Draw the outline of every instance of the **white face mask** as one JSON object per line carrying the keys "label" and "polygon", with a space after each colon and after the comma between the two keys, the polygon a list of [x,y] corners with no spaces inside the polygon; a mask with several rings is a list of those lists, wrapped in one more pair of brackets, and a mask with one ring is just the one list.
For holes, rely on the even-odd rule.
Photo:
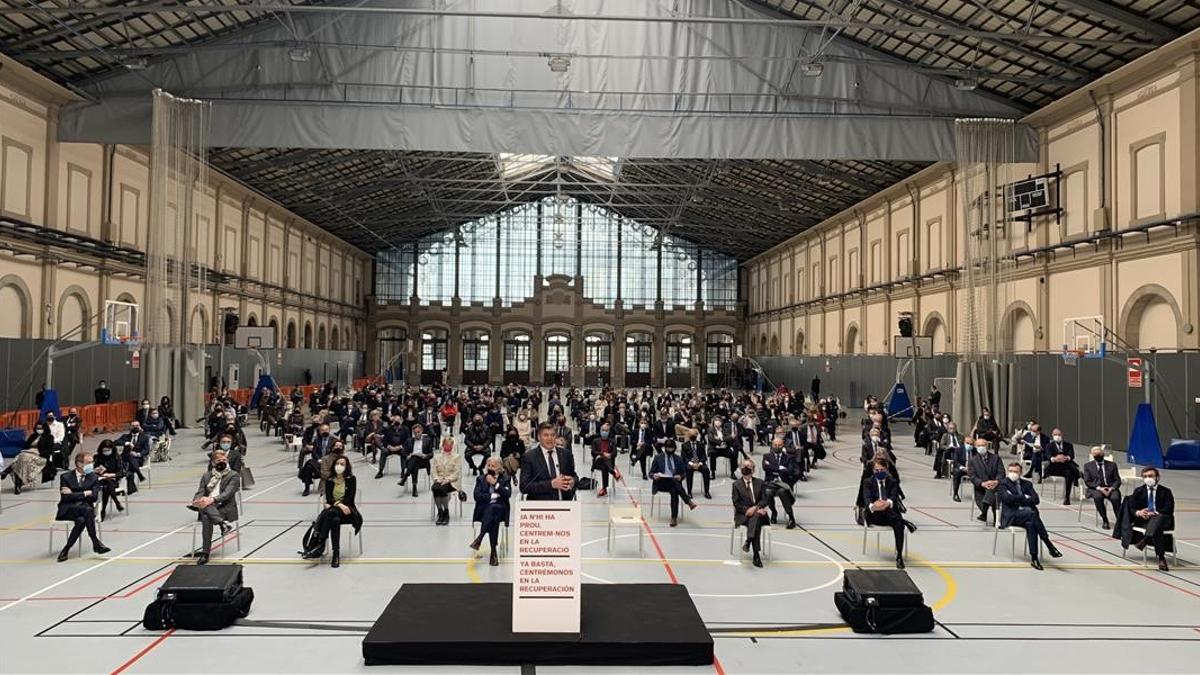
{"label": "white face mask", "polygon": [[1014,482],[1018,481],[1020,477],[1020,473],[1011,471],[1006,474],[1010,480]]}
{"label": "white face mask", "polygon": [[1058,443],[1059,442],[1063,441],[1063,437],[1061,435],[1054,435],[1053,438],[1054,442]]}
{"label": "white face mask", "polygon": [[1144,484],[1148,487],[1154,487],[1157,482],[1157,478],[1147,476],[1143,478]]}
{"label": "white face mask", "polygon": [[340,475],[344,473],[346,468],[345,464],[338,464],[334,466],[334,470],[336,474]]}
{"label": "white face mask", "polygon": [[987,447],[985,446],[976,446],[976,451],[980,454],[985,454],[987,451]]}

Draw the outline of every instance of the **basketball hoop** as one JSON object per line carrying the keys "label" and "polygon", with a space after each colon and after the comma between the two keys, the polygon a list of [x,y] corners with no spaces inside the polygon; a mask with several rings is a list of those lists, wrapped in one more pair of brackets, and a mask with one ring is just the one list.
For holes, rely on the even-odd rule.
{"label": "basketball hoop", "polygon": [[1063,349],[1062,354],[1061,355],[1065,365],[1070,366],[1076,366],[1079,358],[1084,357],[1084,350],[1076,349]]}

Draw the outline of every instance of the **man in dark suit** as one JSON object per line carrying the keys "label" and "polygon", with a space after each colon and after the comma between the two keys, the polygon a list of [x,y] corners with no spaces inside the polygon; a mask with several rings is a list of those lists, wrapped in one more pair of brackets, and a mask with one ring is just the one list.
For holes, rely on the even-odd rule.
{"label": "man in dark suit", "polygon": [[730,479],[735,478],[734,473],[735,464],[739,453],[735,448],[735,433],[731,428],[720,416],[714,418],[708,433],[706,449],[709,457],[711,472],[715,477],[719,458],[724,458],[728,459]]}
{"label": "man in dark suit", "polygon": [[137,491],[132,479],[136,475],[138,481],[144,481],[144,476],[141,472],[141,468],[149,455],[150,449],[150,437],[143,432],[139,422],[135,421],[130,424],[130,431],[117,438],[117,445],[122,448],[123,454],[126,458],[128,480],[127,493],[132,494]]}
{"label": "man in dark suit", "polygon": [[681,499],[687,504],[690,509],[695,509],[696,505],[684,487],[683,482],[685,475],[686,465],[683,459],[677,456],[676,449],[676,444],[673,438],[667,438],[663,444],[663,452],[654,457],[649,474],[653,480],[652,487],[652,494],[659,492],[668,492],[670,496],[671,519],[669,524],[671,528],[677,526],[679,503]]}
{"label": "man in dark suit", "polygon": [[1166,532],[1174,529],[1174,498],[1170,489],[1159,484],[1159,471],[1153,467],[1147,467],[1142,470],[1143,484],[1134,489],[1129,498],[1130,502],[1128,509],[1133,518],[1133,525],[1144,528],[1145,533],[1143,538],[1134,545],[1141,551],[1149,542],[1153,545],[1158,561],[1158,568],[1163,571],[1169,571],[1165,557],[1167,537]]}
{"label": "man in dark suit", "polygon": [[441,428],[440,417],[436,411],[434,402],[430,401],[427,405],[426,409],[420,413],[418,420],[421,424],[423,428],[430,436],[435,437],[440,435]]}
{"label": "man in dark suit", "polygon": [[743,551],[753,551],[753,565],[760,568],[763,566],[760,554],[760,536],[762,527],[769,524],[766,492],[762,480],[754,476],[755,466],[753,460],[746,459],[742,461],[739,478],[733,481],[732,490],[732,501],[734,508],[734,526],[747,528],[746,538],[743,544]]}
{"label": "man in dark suit", "polygon": [[[331,450],[335,439],[332,435],[328,423],[322,422],[316,435],[312,438],[312,442],[302,453],[301,459],[303,459],[299,473],[299,477],[304,485],[302,496],[308,496],[311,492],[312,483],[320,479],[320,462]],[[305,451],[309,455],[307,459],[302,458]]]}
{"label": "man in dark suit", "polygon": [[236,522],[239,516],[236,497],[241,485],[239,472],[228,463],[226,451],[219,449],[212,451],[210,468],[202,477],[189,509],[198,512],[198,519],[201,523],[202,537],[202,547],[196,562],[198,565],[208,563],[211,548],[214,524],[219,527],[222,538],[231,528],[230,522]]}
{"label": "man in dark suit", "polygon": [[95,525],[95,504],[101,489],[99,477],[93,471],[93,457],[91,453],[81,452],[74,457],[74,470],[63,473],[60,478],[60,497],[55,520],[74,523],[66,542],[57,559],[59,563],[67,560],[70,550],[77,543],[85,528],[91,541],[94,553],[103,554],[110,551],[98,538]]}
{"label": "man in dark suit", "polygon": [[644,418],[632,432],[632,439],[633,449],[631,455],[631,465],[640,465],[643,481],[647,479],[647,459],[653,455],[655,443],[655,429]]}
{"label": "man in dark suit", "polygon": [[[494,442],[494,435],[484,424],[482,414],[476,412],[472,417],[472,422],[463,430],[465,451],[464,456],[471,469],[472,475],[479,475],[482,471],[487,458],[491,453]],[[472,461],[472,457],[478,457],[478,466]]]}
{"label": "man in dark suit", "polygon": [[860,456],[860,461],[864,467],[864,474],[870,474],[869,469],[876,455],[876,451],[881,450],[885,450],[888,457],[894,464],[897,460],[896,456],[889,441],[883,438],[881,429],[873,427],[862,445]]}
{"label": "man in dark suit", "polygon": [[1075,463],[1075,453],[1073,444],[1064,440],[1062,429],[1054,428],[1048,445],[1044,447],[1045,460],[1044,475],[1049,476],[1063,476],[1065,486],[1064,505],[1070,505],[1071,494],[1077,484],[1081,474],[1079,466]]}
{"label": "man in dark suit", "polygon": [[1034,473],[1038,473],[1038,482],[1041,483],[1043,479],[1043,462],[1051,439],[1042,432],[1040,424],[1033,422],[1027,432],[1021,439],[1025,449],[1023,459],[1031,462],[1030,468],[1024,477],[1031,478]]}
{"label": "man in dark suit", "polygon": [[430,464],[435,448],[435,435],[424,433],[424,427],[420,424],[413,424],[412,433],[406,444],[404,469],[398,485],[404,486],[409,478],[413,478],[412,497],[418,497],[418,473],[423,467],[428,473],[430,469]]}
{"label": "man in dark suit", "polygon": [[801,477],[808,468],[809,456],[808,436],[811,431],[807,428],[802,428],[798,418],[792,417],[783,438],[785,451],[792,454],[797,460],[798,466],[802,469]]}
{"label": "man in dark suit", "polygon": [[598,436],[601,428],[601,422],[597,421],[595,412],[593,411],[588,413],[587,420],[583,422],[580,432],[580,436],[584,445],[590,447]]}
{"label": "man in dark suit", "polygon": [[798,476],[794,457],[784,451],[784,438],[773,438],[771,449],[761,457],[764,471],[764,490],[767,494],[767,503],[772,523],[777,522],[776,497],[780,501],[788,518],[787,529],[794,529],[796,526],[793,508],[795,500],[793,488]]}
{"label": "man in dark suit", "polygon": [[873,463],[871,475],[863,479],[861,487],[864,502],[866,506],[865,519],[871,525],[889,527],[893,528],[896,554],[896,568],[905,569],[903,554],[906,530],[911,533],[917,529],[915,525],[903,517],[899,482],[890,474],[887,462],[877,461]]}
{"label": "man in dark suit", "polygon": [[1031,482],[1021,477],[1021,463],[1014,462],[1008,465],[1006,478],[1002,480],[996,490],[1001,505],[1000,528],[1021,527],[1026,531],[1028,551],[1031,559],[1031,566],[1038,570],[1044,569],[1038,557],[1038,540],[1041,539],[1052,557],[1057,558],[1062,556],[1061,552],[1054,546],[1042,521],[1037,506],[1040,500]]}
{"label": "man in dark suit", "polygon": [[1116,464],[1105,459],[1104,450],[1100,445],[1091,448],[1091,460],[1083,467],[1083,478],[1087,491],[1087,496],[1093,500],[1097,511],[1101,518],[1103,528],[1107,530],[1111,528],[1105,504],[1106,500],[1112,503],[1114,515],[1118,515],[1122,497],[1120,490],[1122,481]]}
{"label": "man in dark suit", "polygon": [[411,433],[398,415],[391,419],[390,424],[384,427],[376,434],[379,450],[379,466],[374,478],[379,479],[383,477],[389,457],[395,455],[399,456],[402,475],[405,454],[408,449]]}
{"label": "man in dark suit", "polygon": [[954,422],[950,422],[947,426],[947,431],[943,436],[939,445],[939,453],[942,457],[944,464],[949,464],[949,472],[952,480],[953,500],[961,503],[960,490],[962,479],[967,473],[970,454],[973,450],[972,446],[967,445]]}
{"label": "man in dark suit", "polygon": [[574,499],[578,480],[575,470],[573,456],[569,450],[556,448],[554,426],[544,422],[538,428],[538,444],[525,452],[521,458],[519,489],[527,500],[542,501],[558,500],[569,501]]}
{"label": "man in dark suit", "polygon": [[106,404],[110,402],[111,398],[111,391],[104,380],[100,380],[97,387],[94,391],[94,402],[97,404]]}
{"label": "man in dark suit", "polygon": [[704,445],[699,439],[699,434],[697,430],[693,429],[683,444],[681,455],[686,467],[686,481],[688,494],[693,496],[694,475],[699,472],[702,477],[702,484],[704,497],[711,500],[710,487],[712,474],[709,466],[707,452]]}
{"label": "man in dark suit", "polygon": [[[958,432],[957,425],[951,421],[946,423],[944,432],[937,440],[937,450],[935,454],[934,465],[935,478],[943,478],[947,471],[947,458],[955,454],[955,449],[961,449],[964,445],[964,437]],[[955,481],[954,493],[958,494],[958,481]],[[965,468],[965,456],[964,458],[964,470]],[[953,473],[953,465],[950,472]]]}
{"label": "man in dark suit", "polygon": [[983,522],[987,521],[987,511],[989,507],[996,507],[996,489],[1004,475],[1003,463],[996,452],[989,449],[989,444],[986,439],[977,437],[974,442],[974,453],[969,459],[967,465],[967,472],[974,486],[974,498],[981,512],[977,519]]}

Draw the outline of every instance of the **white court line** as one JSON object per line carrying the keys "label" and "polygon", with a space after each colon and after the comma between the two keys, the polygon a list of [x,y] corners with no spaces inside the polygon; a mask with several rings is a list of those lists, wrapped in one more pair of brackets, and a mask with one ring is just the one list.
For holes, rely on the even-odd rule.
{"label": "white court line", "polygon": [[[110,558],[106,558],[100,562],[90,567],[61,580],[0,607],[0,613],[32,598],[37,597],[62,585],[142,549],[192,526],[191,521],[170,532],[166,533],[116,556]],[[261,491],[256,491],[254,495],[243,497],[243,501],[247,501],[276,488],[295,478],[289,477]]]}
{"label": "white court line", "polygon": [[172,531],[155,538],[119,555],[105,559],[95,565],[25,596],[0,607],[1,612],[56,588],[66,583],[115,561],[123,558],[139,550],[177,533],[191,526],[191,522]]}

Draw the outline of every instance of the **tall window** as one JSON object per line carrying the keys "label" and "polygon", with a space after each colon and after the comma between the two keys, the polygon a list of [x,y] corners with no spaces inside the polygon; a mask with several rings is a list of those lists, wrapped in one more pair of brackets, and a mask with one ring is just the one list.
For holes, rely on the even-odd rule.
{"label": "tall window", "polygon": [[701,291],[702,299],[705,310],[721,309],[732,310],[736,309],[738,289],[738,264],[735,258],[705,250],[701,259],[702,270]]}
{"label": "tall window", "polygon": [[605,333],[589,333],[584,336],[585,386],[605,386],[611,382],[611,360],[612,340],[611,336]]}
{"label": "tall window", "polygon": [[642,373],[649,374],[651,370],[652,335],[646,333],[630,333],[626,338],[626,373]]}
{"label": "tall window", "polygon": [[463,371],[479,371],[486,372],[489,368],[489,358],[490,336],[488,331],[480,329],[463,331]]}
{"label": "tall window", "polygon": [[570,355],[571,343],[570,336],[559,333],[548,335],[545,339],[545,371],[547,384],[562,385],[567,385],[570,369]]}
{"label": "tall window", "polygon": [[527,204],[500,216],[501,236],[500,277],[500,297],[503,305],[507,307],[532,297],[534,289],[533,283],[537,268],[538,241],[537,236],[537,204]]}
{"label": "tall window", "polygon": [[542,202],[542,276],[559,275],[574,276],[576,272],[577,234],[577,202],[572,199],[563,199],[551,198]]}
{"label": "tall window", "polygon": [[496,218],[488,218],[464,224],[460,227],[462,244],[459,249],[459,294],[462,304],[479,303],[490,305],[496,294],[496,240],[499,230]]}
{"label": "tall window", "polygon": [[397,377],[401,377],[403,373],[402,355],[404,351],[407,335],[404,328],[381,328],[377,334],[379,361],[379,372],[387,372]]}
{"label": "tall window", "polygon": [[379,252],[376,257],[376,285],[375,292],[378,302],[382,303],[391,302],[407,303],[412,295],[413,288],[412,284],[415,262],[414,252],[411,245],[406,244],[401,248]]}
{"label": "tall window", "polygon": [[625,307],[635,306],[652,307],[657,299],[658,253],[654,246],[657,232],[654,228],[627,221],[622,226],[621,263],[621,294]]}
{"label": "tall window", "polygon": [[733,349],[734,339],[732,335],[721,333],[715,333],[708,336],[706,347],[705,370],[707,375],[718,375],[724,372],[733,358]]}
{"label": "tall window", "polygon": [[455,238],[452,232],[436,234],[421,240],[417,243],[417,288],[420,304],[427,305],[433,302],[451,304],[454,292],[455,254]]}
{"label": "tall window", "polygon": [[531,355],[530,334],[521,332],[512,332],[505,336],[504,349],[504,371],[509,372],[529,372]]}
{"label": "tall window", "polygon": [[448,333],[442,329],[428,329],[422,333],[422,370],[426,372],[440,372],[446,370],[447,366],[448,342]]}
{"label": "tall window", "polygon": [[672,333],[667,336],[665,355],[668,373],[679,372],[686,372],[690,370],[692,355],[692,336],[685,333]]}
{"label": "tall window", "polygon": [[584,296],[608,308],[614,308],[617,288],[617,271],[616,266],[619,241],[620,222],[607,210],[585,204],[582,208],[582,248],[581,267],[583,279]]}
{"label": "tall window", "polygon": [[697,302],[697,296],[699,247],[689,242],[669,236],[664,239],[662,256],[663,302],[666,309],[674,306],[691,307]]}

